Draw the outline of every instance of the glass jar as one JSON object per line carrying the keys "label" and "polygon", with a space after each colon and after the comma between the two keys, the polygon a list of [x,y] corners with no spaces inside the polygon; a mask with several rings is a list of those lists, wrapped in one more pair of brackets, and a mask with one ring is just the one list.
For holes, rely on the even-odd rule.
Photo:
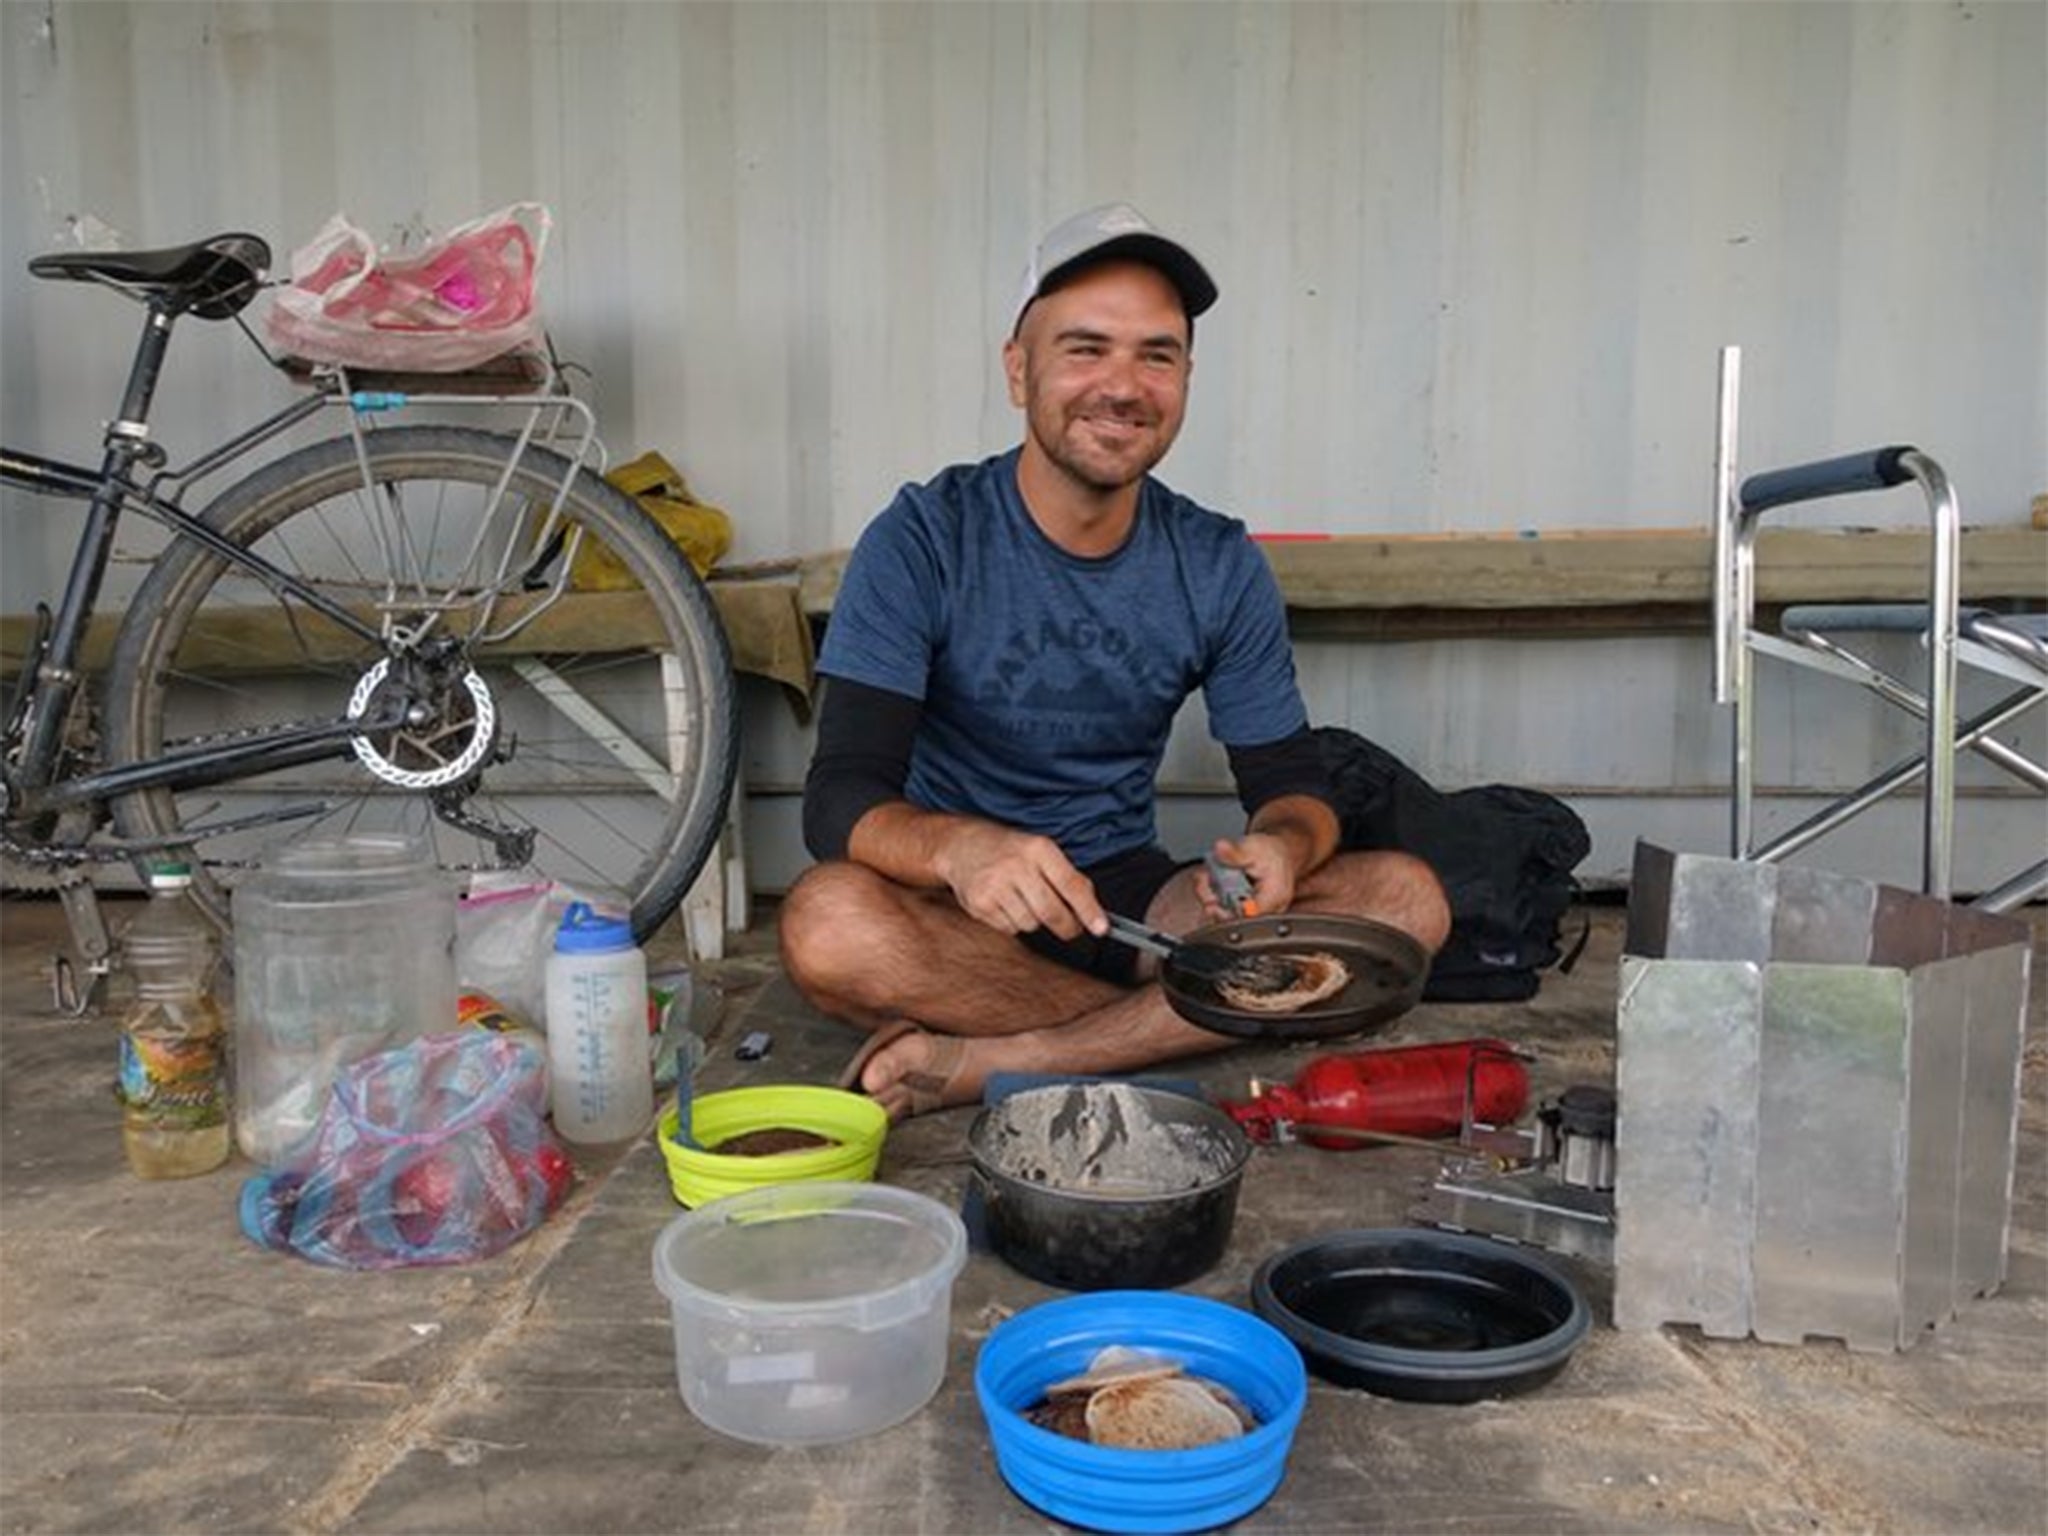
{"label": "glass jar", "polygon": [[358,1059],[455,1025],[457,990],[454,956],[457,891],[415,841],[398,835],[353,834],[290,844],[236,888],[232,900],[236,989],[233,1040],[235,1134],[243,1153],[261,1165],[280,1164],[317,1126],[338,1070]]}

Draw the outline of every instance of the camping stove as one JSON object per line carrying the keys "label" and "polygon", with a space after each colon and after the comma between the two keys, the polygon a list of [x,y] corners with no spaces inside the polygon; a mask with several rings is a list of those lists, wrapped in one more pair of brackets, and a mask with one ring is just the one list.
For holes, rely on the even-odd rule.
{"label": "camping stove", "polygon": [[1539,1109],[1531,1129],[1509,1133],[1520,1141],[1519,1150],[1504,1158],[1497,1132],[1485,1158],[1462,1155],[1447,1162],[1427,1197],[1412,1212],[1417,1219],[1437,1227],[1504,1239],[1607,1265],[1613,1264],[1616,1097],[1610,1089],[1593,1085],[1575,1085]]}

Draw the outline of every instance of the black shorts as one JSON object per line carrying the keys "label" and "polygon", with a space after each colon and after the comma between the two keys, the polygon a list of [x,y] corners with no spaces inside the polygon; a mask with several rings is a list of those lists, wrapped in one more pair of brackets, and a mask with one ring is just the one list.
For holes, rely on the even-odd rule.
{"label": "black shorts", "polygon": [[[1093,883],[1098,901],[1105,909],[1143,922],[1152,899],[1177,872],[1194,861],[1177,860],[1154,844],[1112,857],[1081,871]],[[1019,936],[1033,952],[1080,971],[1125,987],[1135,984],[1139,952],[1125,944],[1086,933],[1067,941],[1042,928]]]}

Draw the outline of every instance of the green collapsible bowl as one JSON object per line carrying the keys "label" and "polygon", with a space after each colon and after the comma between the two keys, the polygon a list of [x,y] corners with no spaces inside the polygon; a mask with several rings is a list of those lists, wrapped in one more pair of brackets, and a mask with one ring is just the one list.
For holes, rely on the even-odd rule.
{"label": "green collapsible bowl", "polygon": [[[813,1085],[771,1085],[740,1088],[696,1097],[692,1102],[691,1130],[698,1147],[685,1147],[676,1141],[677,1111],[672,1103],[658,1121],[658,1138],[675,1200],[689,1209],[746,1190],[805,1180],[868,1181],[874,1176],[889,1123],[886,1112],[873,1099],[846,1090]],[[717,1153],[707,1150],[745,1133],[775,1128],[807,1131],[830,1139],[836,1145],[755,1156]]]}

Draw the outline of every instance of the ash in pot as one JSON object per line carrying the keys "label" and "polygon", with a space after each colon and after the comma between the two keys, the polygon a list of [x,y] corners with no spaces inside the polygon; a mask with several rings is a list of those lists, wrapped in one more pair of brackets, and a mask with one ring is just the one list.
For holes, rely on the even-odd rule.
{"label": "ash in pot", "polygon": [[1145,1094],[1122,1083],[1072,1085],[1020,1093],[1005,1101],[983,1149],[992,1168],[1012,1178],[1057,1189],[1114,1194],[1168,1195],[1207,1186],[1231,1170],[1233,1147],[1211,1129],[1156,1116]]}

